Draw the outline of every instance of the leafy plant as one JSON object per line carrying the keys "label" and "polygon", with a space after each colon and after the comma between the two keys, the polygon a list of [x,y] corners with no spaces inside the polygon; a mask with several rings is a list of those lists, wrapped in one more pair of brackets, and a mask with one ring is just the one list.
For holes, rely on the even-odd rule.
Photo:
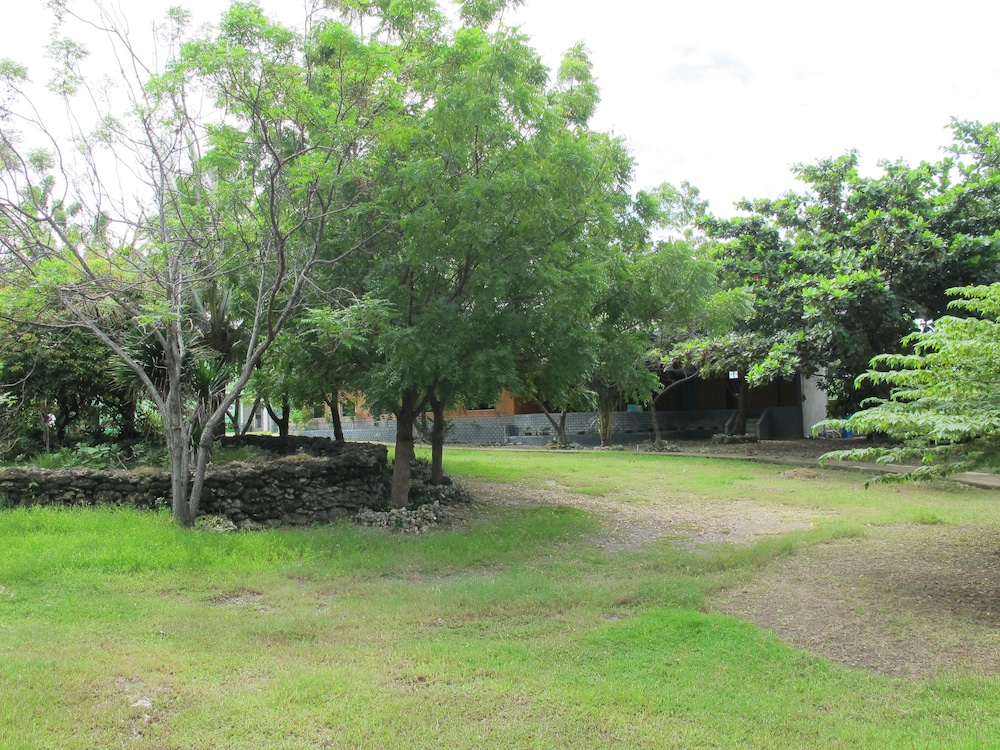
{"label": "leafy plant", "polygon": [[77,465],[100,469],[113,468],[125,468],[125,463],[121,448],[113,444],[100,444],[91,446],[82,444],[77,446],[73,453]]}
{"label": "leafy plant", "polygon": [[967,312],[973,317],[946,316],[937,320],[930,328],[907,337],[904,342],[913,348],[913,354],[885,354],[872,359],[873,368],[858,380],[891,389],[890,397],[870,400],[867,408],[844,420],[830,420],[817,425],[818,429],[850,430],[856,434],[882,434],[896,443],[825,454],[824,459],[873,461],[916,466],[903,474],[885,474],[870,481],[893,482],[915,479],[932,479],[967,470],[1000,468],[1000,393],[995,384],[1000,365],[1000,283],[990,285],[955,288],[948,292],[959,297],[950,303],[950,308]]}
{"label": "leafy plant", "polygon": [[145,442],[141,442],[133,445],[131,448],[131,459],[129,463],[133,465],[140,465],[165,467],[168,462],[168,456],[165,446],[161,444],[153,444]]}

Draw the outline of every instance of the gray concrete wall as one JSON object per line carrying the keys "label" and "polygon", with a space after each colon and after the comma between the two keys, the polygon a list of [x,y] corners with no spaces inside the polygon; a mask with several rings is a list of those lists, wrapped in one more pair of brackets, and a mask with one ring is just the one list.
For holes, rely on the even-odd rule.
{"label": "gray concrete wall", "polygon": [[758,437],[762,440],[780,440],[797,439],[803,437],[802,424],[803,420],[801,408],[795,407],[774,407],[765,409],[758,424]]}
{"label": "gray concrete wall", "polygon": [[[546,444],[557,432],[543,413],[507,416],[460,417],[448,419],[446,429],[446,442],[456,444],[489,445]],[[729,410],[706,410],[686,412],[661,412],[657,414],[663,439],[668,440],[693,439],[706,439],[724,430],[724,425],[733,412]],[[614,413],[612,420],[613,443],[634,444],[654,439],[651,412],[633,412],[623,411]],[[351,441],[395,442],[396,422],[392,417],[374,421],[343,419],[344,438]],[[598,445],[596,412],[568,413],[566,421],[567,440],[585,445]],[[313,436],[333,436],[332,425],[312,423],[299,434]]]}

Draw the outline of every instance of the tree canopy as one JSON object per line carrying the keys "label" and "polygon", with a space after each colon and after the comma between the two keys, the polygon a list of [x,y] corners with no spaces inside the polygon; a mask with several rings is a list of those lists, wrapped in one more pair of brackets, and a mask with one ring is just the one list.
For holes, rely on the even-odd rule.
{"label": "tree canopy", "polygon": [[998,180],[995,126],[953,121],[953,141],[948,158],[914,167],[901,162],[881,162],[882,174],[871,177],[859,175],[857,153],[795,167],[794,174],[807,188],[776,199],[745,200],[739,206],[746,214],[725,221],[710,216],[703,224],[708,234],[719,241],[716,253],[722,276],[732,286],[744,286],[752,296],[754,310],[730,336],[709,338],[689,345],[688,356],[711,364],[708,369],[745,371],[752,385],[799,373],[821,376],[833,401],[833,413],[849,413],[876,390],[872,382],[855,383],[874,355],[903,351],[901,341],[924,320],[932,320],[945,311],[947,288],[1000,279],[1000,227],[995,210]]}
{"label": "tree canopy", "polygon": [[499,22],[490,26],[464,25],[435,40],[435,66],[414,82],[409,115],[396,137],[380,151],[379,169],[366,200],[366,265],[356,283],[365,298],[382,301],[389,315],[377,331],[373,360],[356,385],[372,410],[397,415],[393,500],[398,506],[406,501],[415,419],[427,410],[434,411],[433,476],[440,479],[445,407],[494,400],[513,379],[515,343],[535,334],[542,316],[565,314],[550,303],[571,276],[583,284],[614,239],[618,216],[628,208],[631,162],[620,140],[589,130],[586,123],[596,94],[583,48],[572,49],[554,84],[524,36]]}

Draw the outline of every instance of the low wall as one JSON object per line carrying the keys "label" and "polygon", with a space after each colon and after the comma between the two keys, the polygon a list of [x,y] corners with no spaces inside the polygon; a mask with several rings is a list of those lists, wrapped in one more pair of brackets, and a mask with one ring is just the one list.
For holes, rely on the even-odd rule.
{"label": "low wall", "polygon": [[249,434],[241,436],[225,436],[220,439],[221,448],[231,448],[250,447],[259,449],[266,452],[278,455],[306,454],[314,456],[338,456],[345,450],[354,450],[343,443],[338,443],[328,437],[322,436],[289,435],[283,438],[276,435],[258,434]]}
{"label": "low wall", "polygon": [[[241,528],[324,523],[367,507],[382,508],[388,505],[390,479],[386,446],[367,444],[338,445],[323,439],[321,445],[312,447],[312,452],[330,452],[319,456],[298,453],[263,463],[232,463],[208,469],[199,514],[226,516]],[[169,506],[170,489],[169,474],[164,470],[108,471],[80,468],[57,470],[13,468],[0,472],[0,503],[7,506],[116,504],[147,508]],[[270,441],[262,446],[266,450],[273,448],[275,443]]]}
{"label": "low wall", "polygon": [[[556,432],[544,414],[527,414],[508,416],[474,416],[450,418],[446,422],[446,444],[505,445],[545,444]],[[657,416],[663,440],[708,439],[714,434],[725,431],[725,423],[735,413],[731,410],[703,410],[687,412],[658,412]],[[654,435],[651,412],[619,412],[612,414],[612,442],[618,444],[634,444],[652,440]],[[396,424],[394,417],[387,417],[378,421],[343,419],[343,430],[347,440],[391,442],[395,440]],[[584,445],[599,445],[596,412],[568,413],[566,421],[567,439]],[[330,436],[334,433],[330,424],[309,424],[303,434]]]}
{"label": "low wall", "polygon": [[802,425],[803,419],[801,407],[772,407],[764,410],[758,428],[758,432],[760,440],[786,440],[799,439],[803,437]]}

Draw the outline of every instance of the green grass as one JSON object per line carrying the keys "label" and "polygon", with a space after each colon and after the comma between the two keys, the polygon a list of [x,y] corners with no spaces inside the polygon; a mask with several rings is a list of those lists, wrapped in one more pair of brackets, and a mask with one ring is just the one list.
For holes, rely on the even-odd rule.
{"label": "green grass", "polygon": [[506,451],[471,449],[448,449],[448,473],[490,481],[525,482],[539,486],[554,482],[569,491],[633,502],[665,497],[689,497],[716,500],[739,498],[761,499],[794,507],[826,511],[836,516],[834,523],[867,524],[909,522],[960,523],[975,522],[985,517],[995,518],[996,494],[952,482],[864,486],[865,475],[836,468],[819,471],[821,478],[783,478],[788,466],[707,458],[691,458],[668,455],[615,452],[586,452]]}
{"label": "green grass", "polygon": [[705,592],[743,577],[805,544],[863,532],[866,524],[906,522],[998,525],[997,495],[952,484],[864,489],[861,476],[832,471],[810,481],[781,478],[781,467],[662,456],[449,450],[448,467],[453,475],[542,485],[553,481],[574,491],[643,503],[660,497],[747,498],[825,512],[819,527],[743,547],[725,546],[696,555],[666,542],[607,556],[592,543],[595,520],[577,509],[545,507],[496,509],[462,530],[407,537],[349,526],[229,535],[178,529],[166,515],[110,509],[10,510],[0,512],[0,748],[252,748],[397,747],[417,748],[804,747],[989,747],[1000,734],[1000,680],[961,673],[908,682],[851,670],[786,646],[773,635],[738,620],[701,611]]}
{"label": "green grass", "polygon": [[253,463],[267,460],[271,457],[265,451],[253,446],[246,446],[234,447],[230,446],[226,447],[217,448],[213,451],[212,458],[213,463],[218,464],[233,462]]}

